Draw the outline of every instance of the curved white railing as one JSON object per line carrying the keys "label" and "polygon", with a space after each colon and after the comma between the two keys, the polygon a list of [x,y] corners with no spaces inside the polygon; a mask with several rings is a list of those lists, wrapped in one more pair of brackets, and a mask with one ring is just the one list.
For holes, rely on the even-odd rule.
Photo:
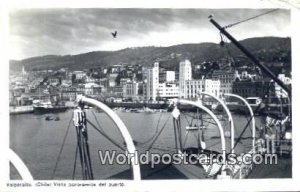
{"label": "curved white railing", "polygon": [[[127,128],[123,122],[119,117],[120,116],[116,115],[114,111],[107,106],[101,102],[94,99],[89,98],[80,95],[80,96],[77,97],[77,102],[81,102],[87,104],[97,107],[104,111],[112,121],[113,121],[120,131],[124,140],[125,140],[126,146],[129,154],[135,154],[136,150],[131,136]],[[139,163],[133,158],[130,158],[133,170],[133,179],[137,181],[137,180],[141,180],[141,176]]]}
{"label": "curved white railing", "polygon": [[223,95],[236,98],[241,100],[246,105],[249,110],[250,114],[250,118],[252,119],[252,139],[253,137],[252,144],[252,149],[255,151],[256,134],[255,123],[255,119],[253,111],[251,107],[248,102],[244,98],[240,96],[235,94],[226,93]]}
{"label": "curved white railing", "polygon": [[22,178],[24,180],[29,181],[33,181],[33,178],[30,172],[24,163],[21,159],[12,149],[8,149],[8,156],[9,160],[14,166]]}
{"label": "curved white railing", "polygon": [[233,119],[231,113],[225,103],[220,99],[212,94],[205,92],[200,92],[199,94],[207,95],[213,98],[219,102],[225,110],[226,114],[227,114],[229,123],[230,123],[231,137],[231,152],[234,153],[234,138],[235,134],[234,127]]}
{"label": "curved white railing", "polygon": [[226,148],[224,132],[223,128],[220,122],[214,113],[206,107],[199,103],[187,100],[181,99],[177,100],[175,100],[175,103],[179,103],[185,105],[191,105],[199,108],[203,110],[211,116],[216,123],[218,127],[220,135],[221,140],[221,144],[223,159],[226,159]]}

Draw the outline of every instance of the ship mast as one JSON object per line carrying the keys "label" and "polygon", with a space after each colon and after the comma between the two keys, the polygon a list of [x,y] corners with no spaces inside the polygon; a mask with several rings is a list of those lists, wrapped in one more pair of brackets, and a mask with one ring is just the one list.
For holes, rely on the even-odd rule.
{"label": "ship mast", "polygon": [[254,56],[230,34],[226,31],[225,27],[221,27],[210,15],[209,19],[212,24],[234,44],[237,48],[241,51],[257,66],[273,80],[284,90],[288,93],[289,97],[291,97],[291,89],[286,85],[279,79],[276,76],[273,72],[264,65],[259,62]]}

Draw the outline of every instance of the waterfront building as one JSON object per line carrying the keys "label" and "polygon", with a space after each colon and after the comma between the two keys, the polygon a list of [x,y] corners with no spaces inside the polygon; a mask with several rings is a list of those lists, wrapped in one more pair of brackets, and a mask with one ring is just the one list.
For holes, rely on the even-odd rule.
{"label": "waterfront building", "polygon": [[159,63],[157,62],[155,62],[152,68],[148,69],[147,78],[147,87],[146,96],[147,100],[151,100],[153,101],[157,100],[159,84]]}
{"label": "waterfront building", "polygon": [[198,96],[199,92],[206,92],[218,97],[220,96],[220,82],[219,80],[207,79],[201,79],[199,80],[190,80],[185,82],[185,90],[186,90],[184,95],[183,98],[190,99],[196,99]]}
{"label": "waterfront building", "polygon": [[169,82],[174,82],[175,80],[175,71],[163,71],[159,73],[159,79],[160,83]]}
{"label": "waterfront building", "polygon": [[237,80],[233,82],[232,90],[233,94],[236,94],[241,96],[245,98],[250,97],[262,97],[266,94],[270,95],[268,94],[274,95],[275,89],[274,83],[270,82],[270,80],[266,80],[260,79],[262,80],[244,79],[241,80],[237,79]]}
{"label": "waterfront building", "polygon": [[186,81],[188,81],[192,80],[192,72],[191,63],[190,61],[186,59],[186,60],[180,62],[179,67],[179,97],[184,99],[187,93],[186,85]]}
{"label": "waterfront building", "polygon": [[189,60],[185,60],[181,62],[180,61],[179,72],[179,96],[180,98],[191,99],[196,99],[200,91],[201,92],[207,92],[219,97],[220,93],[220,80],[208,79],[197,79],[199,80],[192,79],[192,69],[191,64]]}
{"label": "waterfront building", "polygon": [[118,98],[122,99],[123,97],[123,86],[117,85],[114,87],[108,87],[103,89],[102,95],[107,98],[109,97],[114,98]]}
{"label": "waterfront building", "polygon": [[129,81],[131,82],[125,82],[127,83],[123,84],[123,97],[127,99],[132,98],[130,99],[134,99],[138,97],[139,83],[138,83],[134,81]]}
{"label": "waterfront building", "polygon": [[60,95],[61,99],[61,100],[66,101],[75,101],[78,93],[77,92],[77,88],[73,86],[69,86],[71,87],[61,87]]}
{"label": "waterfront building", "polygon": [[239,77],[238,71],[228,70],[229,71],[219,70],[214,70],[213,75],[212,73],[212,78],[215,79],[220,80],[220,92],[221,94],[228,93],[232,93],[232,85],[236,78],[240,78]]}
{"label": "waterfront building", "polygon": [[164,99],[177,98],[179,97],[179,88],[178,84],[174,83],[170,83],[166,82],[164,83],[160,83],[159,85],[158,92],[158,96],[160,99]]}
{"label": "waterfront building", "polygon": [[83,85],[84,87],[83,93],[88,96],[93,97],[97,96],[97,95],[101,94],[101,89],[103,88],[99,85],[95,83],[87,83]]}

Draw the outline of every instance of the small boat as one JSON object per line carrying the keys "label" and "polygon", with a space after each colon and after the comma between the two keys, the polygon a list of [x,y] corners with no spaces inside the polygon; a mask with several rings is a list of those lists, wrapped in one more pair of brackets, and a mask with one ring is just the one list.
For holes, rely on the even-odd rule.
{"label": "small boat", "polygon": [[188,126],[187,125],[186,130],[191,130],[189,131],[194,130],[199,130],[200,128],[200,130],[208,128],[206,126],[202,125],[198,126]]}
{"label": "small boat", "polygon": [[33,110],[35,114],[40,114],[55,113],[64,112],[69,108],[63,105],[52,105],[51,102],[43,102],[45,103],[40,103],[36,105],[33,106]]}
{"label": "small boat", "polygon": [[54,118],[54,121],[59,121],[60,120],[59,116],[58,116]]}
{"label": "small boat", "polygon": [[54,120],[54,117],[52,116],[46,116],[45,120],[48,121]]}
{"label": "small boat", "polygon": [[144,112],[149,113],[151,113],[156,112],[154,110],[147,107],[145,107],[144,110]]}

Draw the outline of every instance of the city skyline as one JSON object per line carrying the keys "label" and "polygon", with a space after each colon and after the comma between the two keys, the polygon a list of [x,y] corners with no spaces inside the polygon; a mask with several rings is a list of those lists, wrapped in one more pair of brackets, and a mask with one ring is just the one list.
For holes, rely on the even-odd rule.
{"label": "city skyline", "polygon": [[[28,9],[22,10],[14,10],[10,15],[10,59],[16,59],[18,60],[31,57],[46,55],[61,55],[76,54],[101,50],[118,50],[130,47],[157,46],[168,46],[187,43],[194,43],[211,42],[218,43],[220,40],[219,31],[209,22],[207,17],[212,13],[215,19],[223,26],[264,13],[271,9],[223,9],[219,10],[213,9]],[[254,37],[271,36],[287,37],[291,36],[290,31],[290,11],[281,9],[229,29],[238,40]],[[117,38],[112,37],[111,32],[118,31]]]}

